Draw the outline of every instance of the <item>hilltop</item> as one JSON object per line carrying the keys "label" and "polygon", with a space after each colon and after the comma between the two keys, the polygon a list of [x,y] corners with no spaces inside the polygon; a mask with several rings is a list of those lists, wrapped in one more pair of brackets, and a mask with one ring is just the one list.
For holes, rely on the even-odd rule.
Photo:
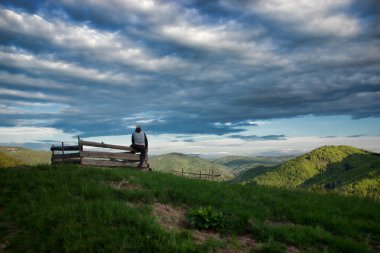
{"label": "hilltop", "polygon": [[157,171],[162,171],[169,172],[172,170],[180,171],[184,168],[184,172],[198,173],[201,169],[203,173],[207,173],[212,170],[214,171],[214,174],[223,174],[224,178],[233,178],[233,174],[229,168],[220,164],[217,164],[205,159],[199,158],[201,157],[191,156],[179,153],[171,153],[167,154],[155,156],[149,159],[150,167]]}
{"label": "hilltop", "polygon": [[[291,156],[275,157],[252,157],[230,156],[211,161],[199,157],[176,153],[155,156],[150,159],[150,165],[154,170],[168,172],[172,170],[188,172],[198,174],[201,170],[202,174],[208,174],[212,170],[215,175],[223,175],[223,179],[235,183],[262,185],[289,188],[306,189],[319,192],[334,192],[342,194],[380,199],[380,155],[348,146],[324,146],[290,160]],[[0,147],[0,167],[12,167],[21,165],[50,164],[50,152],[33,150],[17,147]]]}
{"label": "hilltop", "polygon": [[25,164],[31,165],[44,164],[50,164],[51,162],[51,152],[48,151],[34,150],[21,147],[10,147],[0,146],[0,153],[4,154],[8,157],[18,160]]}
{"label": "hilltop", "polygon": [[291,160],[269,169],[263,173],[256,175],[244,182],[249,183],[287,188],[298,188],[309,189],[317,191],[334,191],[339,193],[369,197],[380,198],[380,155],[348,146],[324,146]]}
{"label": "hilltop", "polygon": [[[295,191],[259,186],[231,184],[178,177],[167,173],[143,172],[128,168],[107,169],[75,166],[76,165],[58,166],[43,165],[0,170],[0,251],[11,252],[284,252],[318,252],[345,253],[376,252],[380,246],[380,203],[365,199],[335,195],[323,195],[305,191]],[[213,225],[212,229],[200,228],[192,223],[196,217],[198,224]]]}

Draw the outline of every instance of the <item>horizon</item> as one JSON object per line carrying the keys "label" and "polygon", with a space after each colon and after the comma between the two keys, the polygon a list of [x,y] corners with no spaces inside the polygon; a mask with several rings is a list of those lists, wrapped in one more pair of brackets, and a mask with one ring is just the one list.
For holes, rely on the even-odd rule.
{"label": "horizon", "polygon": [[55,143],[75,143],[78,135],[87,140],[123,145],[130,145],[130,136],[138,123],[149,138],[149,154],[154,155],[175,152],[211,157],[234,155],[246,156],[302,154],[324,145],[348,145],[380,154],[380,24],[380,3],[375,0],[300,1],[292,2],[284,0],[239,0],[239,4],[232,0],[204,1],[195,0],[187,1],[113,0],[108,2],[87,0],[78,3],[69,0],[28,2],[4,0],[0,5],[0,146],[17,146],[45,150]]}
{"label": "horizon", "polygon": [[[212,161],[220,158],[231,157],[253,158],[262,157],[296,157],[301,156],[307,153],[309,153],[317,149],[325,147],[339,147],[343,146],[356,148],[364,151],[369,152],[380,155],[380,153],[369,150],[357,148],[357,147],[346,145],[323,145],[313,149],[309,151],[301,152],[296,152],[284,154],[285,153],[279,153],[275,151],[273,152],[265,152],[261,154],[255,154],[253,153],[245,155],[227,154],[211,154],[188,153],[183,153],[175,151],[171,151],[166,153],[154,154],[149,154],[149,157],[158,157],[156,156],[175,154],[188,156],[201,158]],[[39,149],[29,148],[24,145],[2,146],[0,144],[0,148],[23,148],[38,151],[43,151],[50,152],[50,147],[49,150],[43,149]],[[74,144],[72,141],[70,144]],[[105,144],[111,144],[110,142]],[[64,143],[67,145],[68,143]]]}

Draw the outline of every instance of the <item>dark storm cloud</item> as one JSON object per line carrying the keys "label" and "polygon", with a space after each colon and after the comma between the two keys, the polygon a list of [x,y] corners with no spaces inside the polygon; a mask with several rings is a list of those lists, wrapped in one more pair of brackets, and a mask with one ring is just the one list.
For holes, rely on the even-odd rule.
{"label": "dark storm cloud", "polygon": [[346,136],[352,138],[356,138],[366,136],[365,134],[359,134],[355,135]]}
{"label": "dark storm cloud", "polygon": [[216,134],[220,135],[236,133],[233,138],[280,140],[283,135],[263,136],[241,136],[237,134],[249,126],[254,126],[253,120],[294,117],[304,115],[349,115],[355,118],[380,117],[380,53],[379,2],[374,0],[314,2],[302,1],[289,3],[285,7],[280,0],[234,1],[141,1],[137,0],[117,1],[63,1],[2,1],[0,7],[0,126],[36,125],[46,125],[70,132],[77,131],[86,136],[123,134],[138,122],[152,133]]}
{"label": "dark storm cloud", "polygon": [[324,139],[337,138],[337,136],[333,136],[332,135],[328,136],[324,136],[318,138]]}
{"label": "dark storm cloud", "polygon": [[237,134],[235,135],[231,135],[228,137],[233,138],[241,139],[247,141],[272,140],[286,140],[286,139],[285,135],[265,135],[265,136],[249,135],[249,136]]}

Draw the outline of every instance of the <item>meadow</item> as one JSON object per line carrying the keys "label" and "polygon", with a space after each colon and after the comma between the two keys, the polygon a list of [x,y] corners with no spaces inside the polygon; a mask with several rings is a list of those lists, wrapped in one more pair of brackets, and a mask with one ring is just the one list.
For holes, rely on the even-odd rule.
{"label": "meadow", "polygon": [[[380,203],[370,199],[340,196],[335,194],[322,194],[292,189],[285,190],[266,186],[232,184],[184,178],[160,172],[143,172],[127,168],[109,169],[82,167],[70,165],[60,166],[41,165],[24,167],[0,169],[0,251],[9,252],[378,252],[380,247]],[[208,208],[217,222],[210,230],[192,227],[189,216],[200,208]],[[207,214],[201,214],[204,224],[209,222]]]}

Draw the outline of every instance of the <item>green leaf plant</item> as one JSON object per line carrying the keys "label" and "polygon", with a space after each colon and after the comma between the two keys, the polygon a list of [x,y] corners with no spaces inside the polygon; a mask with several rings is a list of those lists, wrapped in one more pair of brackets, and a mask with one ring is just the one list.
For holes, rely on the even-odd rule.
{"label": "green leaf plant", "polygon": [[196,209],[191,209],[187,215],[188,221],[191,227],[198,229],[205,230],[217,230],[223,228],[225,225],[225,217],[223,213],[215,210],[210,206],[206,207],[200,207]]}

